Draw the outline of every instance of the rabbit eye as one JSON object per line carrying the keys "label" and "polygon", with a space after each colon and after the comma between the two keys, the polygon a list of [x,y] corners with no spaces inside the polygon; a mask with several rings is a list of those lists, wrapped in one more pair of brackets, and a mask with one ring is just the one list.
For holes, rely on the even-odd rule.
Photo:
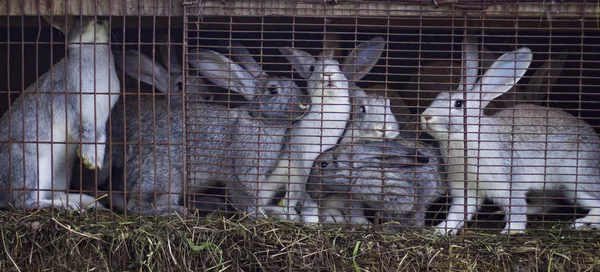
{"label": "rabbit eye", "polygon": [[456,102],[455,100],[454,107],[459,108],[461,108],[463,105],[463,100],[457,100]]}
{"label": "rabbit eye", "polygon": [[278,94],[278,89],[276,87],[272,86],[273,87],[268,87],[267,89],[271,95],[272,93],[273,95]]}
{"label": "rabbit eye", "polygon": [[183,85],[182,82],[178,82],[176,85],[179,90],[182,90],[183,89]]}
{"label": "rabbit eye", "polygon": [[320,163],[321,168],[326,168],[329,164],[330,163],[324,161]]}
{"label": "rabbit eye", "polygon": [[366,113],[366,107],[365,106],[361,106],[361,113]]}
{"label": "rabbit eye", "polygon": [[315,69],[314,65],[311,65],[309,69],[310,73],[312,73],[316,70]]}

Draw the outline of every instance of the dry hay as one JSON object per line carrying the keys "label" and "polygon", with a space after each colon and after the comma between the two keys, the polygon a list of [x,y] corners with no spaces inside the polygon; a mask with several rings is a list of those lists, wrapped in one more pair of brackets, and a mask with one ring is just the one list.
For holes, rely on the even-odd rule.
{"label": "dry hay", "polygon": [[281,271],[421,271],[425,270],[448,271],[600,271],[600,235],[594,231],[566,231],[567,224],[556,225],[552,230],[531,230],[524,236],[503,236],[494,231],[465,232],[462,236],[443,238],[433,235],[431,228],[387,231],[382,228],[353,228],[346,226],[311,226],[271,220],[253,220],[215,216],[208,218],[194,216],[184,220],[180,218],[120,217],[107,211],[80,215],[56,210],[27,213],[0,211],[0,230],[2,251],[0,255],[0,271]]}

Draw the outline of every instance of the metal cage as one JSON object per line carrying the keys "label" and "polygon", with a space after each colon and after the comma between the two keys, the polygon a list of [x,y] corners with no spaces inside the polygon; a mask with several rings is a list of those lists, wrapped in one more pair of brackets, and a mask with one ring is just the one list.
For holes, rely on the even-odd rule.
{"label": "metal cage", "polygon": [[[274,216],[292,221],[399,227],[436,226],[443,234],[463,227],[513,232],[558,227],[586,229],[600,226],[600,139],[596,89],[599,74],[597,4],[585,1],[149,1],[89,4],[75,0],[77,4],[8,1],[0,5],[0,71],[3,98],[0,162],[7,162],[0,175],[0,199],[4,207],[33,208],[35,204],[79,209],[84,204],[105,206],[126,214],[167,215],[176,212],[187,216],[215,211],[262,217]],[[57,30],[72,15],[84,16]],[[26,175],[53,176],[43,181]],[[55,177],[70,178],[70,183],[57,182]],[[92,20],[98,31],[87,32]],[[86,60],[82,48],[92,48]]]}

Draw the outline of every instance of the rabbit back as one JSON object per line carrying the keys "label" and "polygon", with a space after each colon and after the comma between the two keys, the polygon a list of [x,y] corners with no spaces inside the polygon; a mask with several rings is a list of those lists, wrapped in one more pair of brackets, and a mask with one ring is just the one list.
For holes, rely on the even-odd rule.
{"label": "rabbit back", "polygon": [[[600,194],[600,182],[598,178],[600,174],[600,140],[592,127],[584,121],[562,110],[548,108],[531,104],[518,104],[514,108],[501,111],[495,114],[503,136],[501,140],[505,143],[507,150],[513,150],[513,163],[522,175],[522,180],[526,184],[534,182],[542,183],[549,182],[548,186],[556,188],[567,186],[568,191],[577,189]],[[535,172],[541,180],[533,180]]]}
{"label": "rabbit back", "polygon": [[[114,168],[123,170],[123,176],[114,176],[110,187],[113,191],[113,204],[115,208],[135,213],[150,214],[155,212],[164,213],[177,210],[183,212],[183,207],[178,206],[181,196],[183,180],[183,108],[176,106],[171,108],[165,97],[144,95],[137,99],[126,100],[117,104],[113,110],[112,120],[112,167],[105,167],[99,176],[105,180]],[[125,188],[130,193],[125,196],[121,193]],[[126,205],[123,200],[129,200]],[[155,191],[157,195],[155,200]]]}
{"label": "rabbit back", "polygon": [[[348,162],[361,160],[368,161],[370,159],[361,159],[361,147],[341,146],[323,153],[315,162],[307,188],[312,197],[319,199],[326,199],[331,195],[345,195],[349,198],[361,201],[363,208],[380,213],[380,217],[384,220],[398,220],[403,224],[422,226],[424,222],[424,213],[428,205],[445,191],[440,175],[438,162],[435,155],[417,159],[421,162],[410,166],[411,154],[418,154],[423,157],[422,150],[429,154],[434,155],[432,151],[421,146],[416,149],[410,146],[406,146],[399,142],[386,141],[379,144],[384,147],[395,149],[394,156],[406,156],[396,165],[384,168],[373,165],[359,166]],[[326,161],[334,165],[324,170],[321,165]],[[412,140],[404,140],[414,146],[418,146]],[[415,220],[399,220],[410,218]],[[358,205],[352,204],[353,209]]]}

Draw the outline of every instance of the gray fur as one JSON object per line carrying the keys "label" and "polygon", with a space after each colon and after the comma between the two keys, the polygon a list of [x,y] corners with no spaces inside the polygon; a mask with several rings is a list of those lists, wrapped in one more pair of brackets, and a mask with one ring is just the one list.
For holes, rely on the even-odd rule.
{"label": "gray fur", "polygon": [[[229,109],[225,106],[190,102],[186,118],[187,128],[183,122],[183,107],[169,107],[165,98],[142,97],[138,108],[136,99],[125,102],[126,116],[122,115],[122,106],[114,107],[113,138],[120,142],[125,134],[127,142],[135,143],[126,146],[126,158],[117,156],[123,153],[123,146],[113,146],[114,160],[113,167],[124,168],[126,180],[113,182],[112,189],[116,191],[128,190],[127,204],[123,203],[124,195],[115,195],[113,202],[116,208],[125,209],[129,212],[145,214],[176,212],[186,212],[185,208],[180,203],[183,191],[183,143],[184,137],[191,153],[189,175],[194,188],[216,184],[224,185],[228,190],[229,199],[236,208],[253,213],[252,205],[256,205],[255,189],[257,182],[264,179],[279,153],[286,140],[287,131],[294,120],[301,118],[309,107],[308,100],[291,80],[282,78],[255,79],[234,62],[218,53],[210,50],[198,50],[190,53],[197,59],[191,65],[198,69],[215,68],[211,75],[221,78],[232,74],[231,80],[215,81],[232,83],[254,94],[251,103],[235,109]],[[140,128],[154,132],[139,135]],[[123,132],[122,120],[126,120],[127,133]],[[144,145],[139,146],[140,138]]]}
{"label": "gray fur", "polygon": [[365,77],[373,68],[380,58],[385,46],[385,39],[379,36],[367,41],[359,44],[345,57],[340,66],[341,71],[352,84],[350,90],[350,94],[352,101],[352,117],[345,132],[340,142],[342,144],[347,144],[361,138],[394,138],[398,135],[399,125],[390,108],[390,100],[382,96],[371,94],[368,95],[362,88],[356,86],[355,83]]}
{"label": "gray fur", "polygon": [[[402,226],[423,226],[425,213],[428,205],[445,192],[445,185],[442,181],[438,154],[432,147],[410,139],[392,140],[388,138],[377,141],[360,140],[349,146],[340,145],[321,154],[315,161],[307,187],[308,193],[317,200],[321,209],[320,220],[327,222],[341,215],[341,219],[353,222],[369,222],[365,219],[364,209],[378,213],[378,217],[384,221],[393,221]],[[341,213],[331,212],[331,209],[336,209]]]}
{"label": "gray fur", "polygon": [[352,117],[339,143],[340,144],[349,144],[362,138],[375,140],[379,138],[395,138],[399,133],[399,125],[391,111],[390,106],[390,100],[381,96],[375,95],[368,95],[362,88],[355,88],[352,93],[354,93],[352,107]]}
{"label": "gray fur", "polygon": [[[105,153],[106,131],[105,125],[110,111],[119,98],[120,86],[114,66],[114,59],[109,46],[110,30],[106,21],[96,21],[92,18],[81,18],[74,22],[68,36],[68,55],[25,90],[31,92],[21,95],[12,105],[10,111],[6,112],[0,120],[0,140],[13,142],[0,144],[0,164],[4,169],[0,171],[0,187],[11,187],[11,190],[0,190],[0,206],[12,206],[19,209],[55,206],[75,209],[94,201],[90,196],[75,194],[65,194],[69,184],[69,178],[76,156],[80,156],[86,168],[95,169],[102,167]],[[66,24],[61,30],[65,33],[68,28]],[[54,196],[49,190],[55,189]],[[95,42],[97,44],[80,44]],[[36,144],[37,140],[44,143]]]}

